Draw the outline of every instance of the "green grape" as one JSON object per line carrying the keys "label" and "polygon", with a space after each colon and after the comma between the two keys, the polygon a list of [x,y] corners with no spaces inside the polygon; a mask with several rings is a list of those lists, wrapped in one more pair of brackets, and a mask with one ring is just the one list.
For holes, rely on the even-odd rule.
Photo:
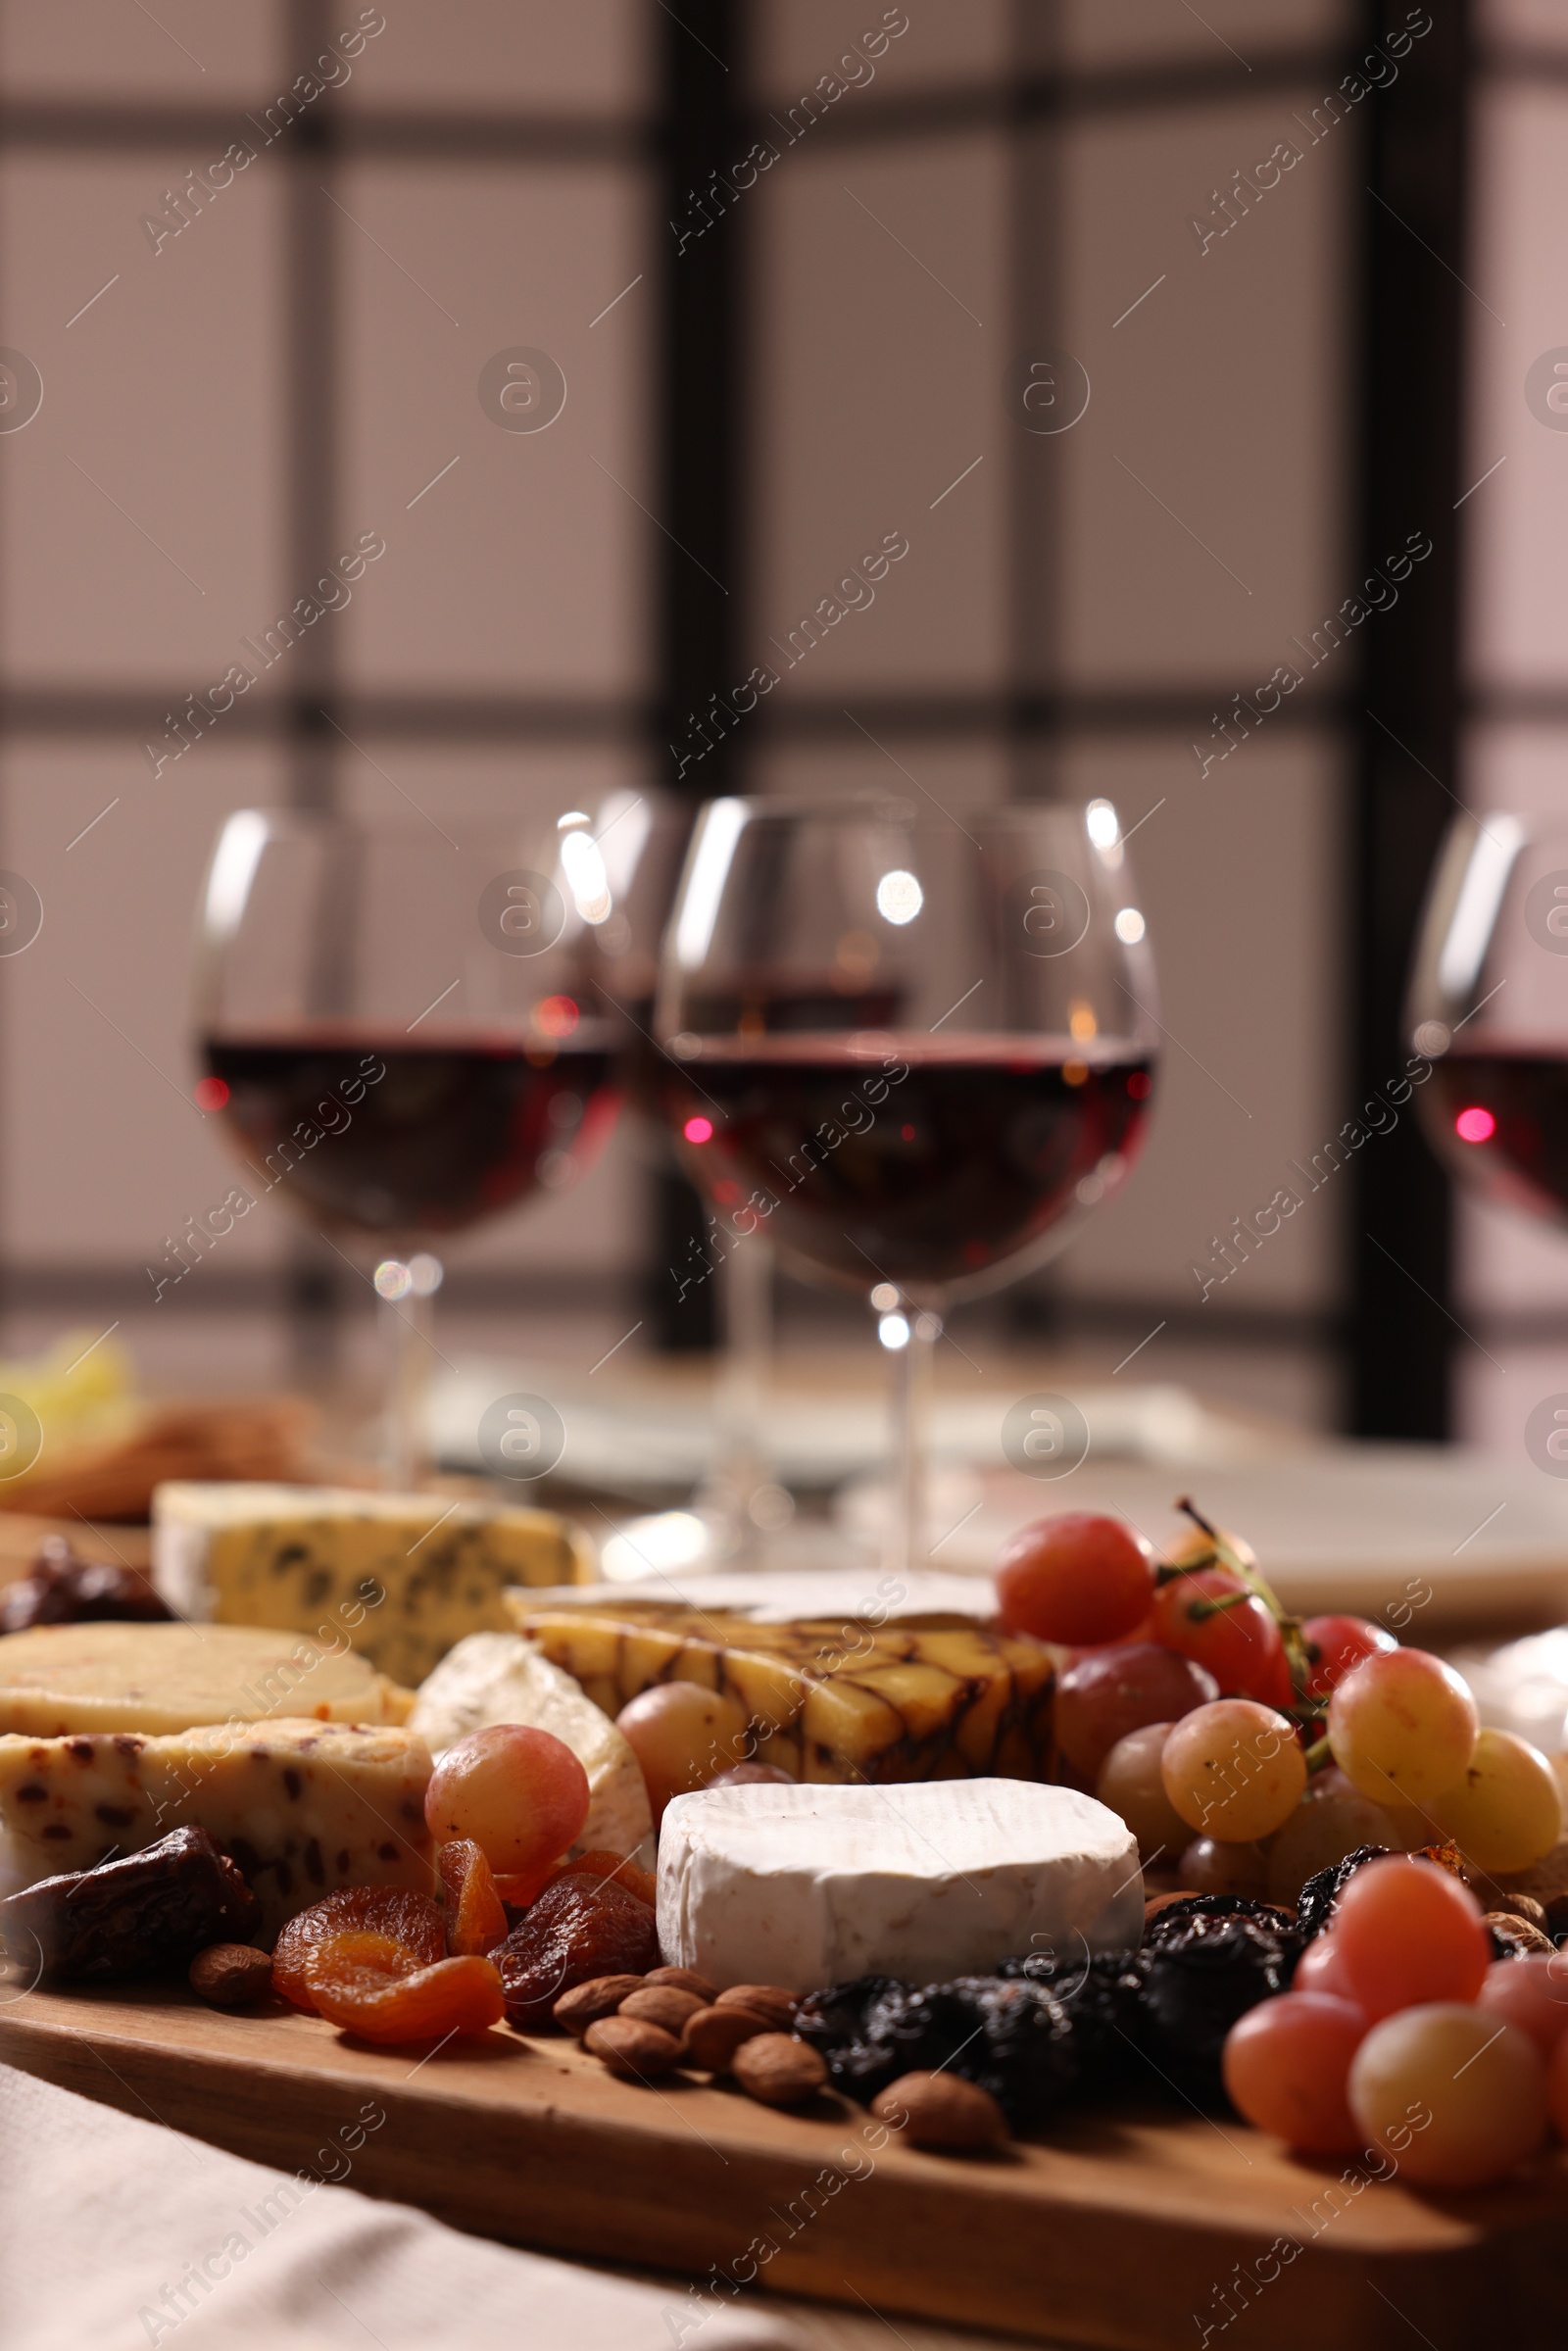
{"label": "green grape", "polygon": [[1189,1840],[1189,1829],[1166,1795],[1161,1773],[1161,1755],[1172,1724],[1163,1721],[1137,1729],[1118,1739],[1101,1766],[1096,1785],[1096,1797],[1119,1815],[1137,1838],[1146,1867],[1158,1853],[1170,1867]]}
{"label": "green grape", "polygon": [[1291,1720],[1258,1701],[1232,1697],[1198,1707],[1175,1724],[1164,1744],[1161,1767],[1166,1793],[1183,1820],[1203,1836],[1227,1843],[1248,1843],[1280,1828],[1298,1802],[1307,1777],[1303,1753]]}
{"label": "green grape", "polygon": [[1350,2111],[1369,2144],[1390,2151],[1402,2179],[1415,2185],[1447,2188],[1480,2186],[1506,2176],[1538,2149],[1545,2133],[1547,2106],[1544,2067],[1529,2033],[1479,2005],[1444,2002],[1402,2009],[1373,2026],[1354,2056],[1348,2079]]}
{"label": "green grape", "polygon": [[1271,1842],[1268,1861],[1267,1889],[1270,1900],[1295,1906],[1305,1880],[1362,1846],[1373,1844],[1400,1850],[1399,1836],[1389,1814],[1344,1782],[1345,1793],[1337,1788],[1321,1788],[1316,1780]]}
{"label": "green grape", "polygon": [[1402,1647],[1370,1656],[1340,1683],[1329,1700],[1328,1735],[1334,1758],[1360,1791],[1378,1803],[1424,1808],[1461,1779],[1469,1763],[1480,1724],[1474,1697],[1459,1676],[1442,1660],[1424,1651]]}
{"label": "green grape", "polygon": [[1485,1871],[1506,1873],[1525,1869],[1550,1851],[1563,1834],[1562,1802],[1557,1780],[1544,1754],[1525,1740],[1500,1730],[1483,1729],[1463,1778],[1430,1804],[1433,1818],[1468,1858]]}

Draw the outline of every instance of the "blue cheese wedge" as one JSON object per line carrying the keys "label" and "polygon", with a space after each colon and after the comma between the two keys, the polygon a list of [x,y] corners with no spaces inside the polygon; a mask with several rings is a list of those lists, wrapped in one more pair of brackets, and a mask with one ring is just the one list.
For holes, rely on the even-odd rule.
{"label": "blue cheese wedge", "polygon": [[73,1733],[169,1734],[200,1725],[283,1717],[375,1724],[404,1721],[413,1694],[393,1685],[341,1640],[334,1645],[303,1637],[242,1628],[161,1623],[91,1622],[32,1628],[0,1640],[0,1732],[51,1738]]}
{"label": "blue cheese wedge", "polygon": [[360,1490],[171,1481],[154,1495],[153,1575],[159,1591],[181,1617],[300,1632],[326,1641],[342,1636],[365,1657],[400,1683],[417,1685],[456,1641],[476,1631],[512,1628],[502,1595],[509,1587],[584,1583],[595,1573],[592,1545],[585,1535],[555,1514],[429,1495],[397,1495]]}
{"label": "blue cheese wedge", "polygon": [[338,1888],[366,1884],[433,1891],[434,1864],[423,1805],[432,1763],[424,1741],[407,1729],[347,1725],[298,1718],[258,1724],[213,1723],[171,1736],[85,1735],[55,1739],[0,1735],[0,1892],[144,1848],[182,1825],[203,1827],[241,1869],[262,1903],[262,1935],[270,1942],[286,1919]]}
{"label": "blue cheese wedge", "polygon": [[515,1634],[481,1632],[460,1641],[417,1690],[409,1726],[424,1737],[435,1756],[474,1730],[512,1722],[541,1729],[562,1739],[583,1764],[590,1787],[590,1812],[573,1851],[606,1849],[640,1857],[646,1841],[651,1868],[653,1823],[645,1780],[630,1745],[612,1720],[587,1696],[570,1675],[549,1662],[537,1648]]}
{"label": "blue cheese wedge", "polygon": [[667,1806],[661,1828],[657,1907],[660,1947],[666,1962],[695,1970],[720,1987],[743,1983],[771,1983],[802,1992],[874,1973],[921,1984],[993,1970],[1004,1958],[1048,1950],[1069,1961],[1101,1950],[1136,1946],[1142,1937],[1144,1896],[1137,1842],[1113,1811],[1073,1789],[1001,1778],[882,1786],[756,1784],[678,1796]]}

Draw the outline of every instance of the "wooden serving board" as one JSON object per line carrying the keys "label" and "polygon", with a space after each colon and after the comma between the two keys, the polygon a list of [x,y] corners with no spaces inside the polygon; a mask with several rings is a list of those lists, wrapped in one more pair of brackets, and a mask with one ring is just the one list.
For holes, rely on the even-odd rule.
{"label": "wooden serving board", "polygon": [[[1358,2165],[1299,2163],[1237,2123],[1123,2109],[1076,2115],[1045,2139],[993,2159],[956,2159],[913,2151],[834,2093],[804,2114],[771,2113],[738,2093],[678,2079],[653,2088],[616,2082],[570,2040],[496,2032],[430,2052],[374,2050],[290,2010],[226,2017],[172,1989],[126,1996],[30,1993],[0,2011],[0,2061],[288,2172],[342,2173],[330,2151],[372,2100],[384,2114],[354,2156],[350,2185],[418,2206],[461,2229],[539,2248],[750,2283],[785,2292],[1050,2339],[1156,2351],[1213,2342],[1277,2351],[1379,2351],[1406,2339],[1446,2351],[1485,2340],[1560,2347],[1568,2299],[1568,2155],[1548,2156],[1526,2181],[1448,2201],[1421,2197]],[[686,2307],[685,2280],[671,2285],[672,2310]]]}

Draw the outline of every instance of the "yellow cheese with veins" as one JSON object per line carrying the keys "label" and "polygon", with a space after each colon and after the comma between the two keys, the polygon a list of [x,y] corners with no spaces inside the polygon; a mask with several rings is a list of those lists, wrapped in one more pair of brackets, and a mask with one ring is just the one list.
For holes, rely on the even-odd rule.
{"label": "yellow cheese with veins", "polygon": [[1054,1659],[1042,1644],[992,1633],[978,1626],[922,1628],[825,1621],[767,1624],[737,1614],[639,1601],[589,1603],[551,1610],[532,1606],[520,1592],[510,1598],[518,1628],[612,1716],[645,1688],[677,1679],[733,1696],[748,1717],[750,1754],[806,1782],[897,1782],[985,1776],[1044,1781],[1053,1777]]}
{"label": "yellow cheese with veins", "polygon": [[368,1724],[403,1721],[413,1694],[398,1688],[343,1642],[336,1646],[289,1634],[217,1625],[93,1622],[32,1628],[0,1640],[0,1732],[49,1738],[74,1733],[174,1733],[195,1726],[285,1716]]}

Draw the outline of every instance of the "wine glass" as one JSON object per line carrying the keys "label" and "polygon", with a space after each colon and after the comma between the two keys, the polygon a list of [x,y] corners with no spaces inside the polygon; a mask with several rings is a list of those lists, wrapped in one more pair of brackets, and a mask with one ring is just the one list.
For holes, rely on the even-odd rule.
{"label": "wine glass", "polygon": [[1409,1067],[1428,1139],[1451,1172],[1494,1201],[1556,1225],[1568,1225],[1568,828],[1555,819],[1542,824],[1505,811],[1478,816],[1466,812],[1453,819],[1435,870],[1412,969],[1406,1027],[1415,1057]]}
{"label": "wine glass", "polygon": [[923,1414],[934,1344],[950,1304],[1007,1283],[1064,1246],[1080,1217],[1121,1189],[1139,1150],[1151,1101],[1157,1039],[1152,956],[1115,810],[1108,802],[1015,806],[951,820],[897,801],[850,796],[827,801],[720,799],[702,811],[665,945],[656,1027],[670,1059],[664,1108],[734,1251],[764,1232],[788,1261],[868,1297],[897,1372],[896,1566],[924,1565]]}
{"label": "wine glass", "polygon": [[393,1347],[382,1464],[389,1485],[413,1487],[426,1470],[423,1431],[433,1307],[447,1239],[525,1199],[568,1187],[601,1146],[616,1114],[614,1029],[573,985],[582,931],[610,918],[614,897],[585,813],[571,810],[557,820],[428,824],[253,809],[233,813],[220,831],[200,902],[191,1013],[204,1069],[197,1102],[220,1115],[248,1181],[242,1214],[263,1198],[307,1222],[375,1286]]}
{"label": "wine glass", "polygon": [[[653,1034],[660,955],[697,813],[695,806],[662,791],[623,791],[611,795],[596,812],[595,831],[614,899],[614,913],[601,925],[584,928],[582,947],[585,1000],[597,1003],[622,1026],[622,1090],[656,1193],[656,1229],[678,1233],[689,1218],[690,1186],[676,1159],[662,1106],[668,1059]],[[772,1258],[768,1243],[759,1234],[747,1251],[731,1253],[713,1271],[720,1347],[714,1394],[715,1457],[686,1515],[681,1539],[709,1563],[752,1559],[763,1533],[777,1530],[793,1511],[790,1498],[776,1483],[767,1456],[763,1423],[772,1357]],[[682,1261],[672,1269],[676,1286],[690,1266]]]}

